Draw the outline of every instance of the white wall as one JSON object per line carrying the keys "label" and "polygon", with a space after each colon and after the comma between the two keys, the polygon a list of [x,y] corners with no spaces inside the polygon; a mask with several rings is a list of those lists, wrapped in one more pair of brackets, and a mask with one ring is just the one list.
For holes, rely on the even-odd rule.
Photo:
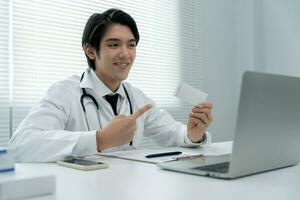
{"label": "white wall", "polygon": [[300,0],[203,0],[201,10],[203,14],[201,19],[202,27],[203,53],[205,69],[205,88],[215,106],[213,112],[214,118],[214,122],[209,130],[213,133],[214,141],[219,141],[232,139],[235,127],[236,115],[240,90],[242,75],[244,71],[249,70],[262,71],[296,76],[300,76],[300,58],[299,54],[300,50]]}
{"label": "white wall", "polygon": [[[289,75],[296,76],[300,76],[300,36],[300,0],[236,0],[236,42],[237,46],[236,51],[236,72],[237,82],[236,86],[240,87],[242,73],[246,70],[252,70]],[[239,87],[236,93],[239,95]]]}
{"label": "white wall", "polygon": [[236,40],[236,0],[203,0],[201,4],[202,20],[201,24],[202,34],[202,47],[205,71],[205,91],[207,91],[209,95],[209,100],[214,103],[213,114],[214,120],[209,130],[213,135],[213,141],[218,141],[231,140],[233,135],[236,117],[237,103],[237,91],[239,87],[237,83],[236,56],[236,51],[237,47]]}
{"label": "white wall", "polygon": [[263,24],[261,27],[255,27],[261,31],[262,44],[264,45],[263,52],[263,62],[265,71],[283,74],[296,76],[300,76],[300,36],[300,0],[265,0],[261,2],[261,8],[262,16],[261,20]]}
{"label": "white wall", "polygon": [[238,45],[237,54],[237,68],[240,72],[246,69],[251,69],[255,70],[296,76],[300,76],[300,58],[299,54],[300,50],[300,1],[298,0],[242,0],[237,2],[237,41]]}

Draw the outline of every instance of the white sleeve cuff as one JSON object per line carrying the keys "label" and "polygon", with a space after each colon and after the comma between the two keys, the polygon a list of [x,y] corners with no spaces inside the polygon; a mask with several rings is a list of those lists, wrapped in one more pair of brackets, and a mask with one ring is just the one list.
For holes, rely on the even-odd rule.
{"label": "white sleeve cuff", "polygon": [[80,137],[78,139],[77,143],[74,148],[72,152],[72,156],[78,157],[83,156],[92,155],[98,153],[97,149],[96,136],[96,131],[97,133],[96,129],[95,131],[86,132],[82,133]]}
{"label": "white sleeve cuff", "polygon": [[210,133],[209,132],[205,132],[206,136],[206,138],[203,142],[199,143],[195,143],[190,140],[188,136],[187,131],[184,138],[185,145],[186,144],[188,146],[207,146],[211,144],[211,142],[212,138]]}

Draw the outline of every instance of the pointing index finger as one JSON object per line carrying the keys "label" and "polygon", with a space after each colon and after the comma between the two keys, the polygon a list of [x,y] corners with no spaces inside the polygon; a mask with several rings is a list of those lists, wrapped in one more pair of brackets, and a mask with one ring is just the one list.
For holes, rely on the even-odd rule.
{"label": "pointing index finger", "polygon": [[145,105],[139,109],[131,115],[135,120],[142,115],[147,111],[152,108],[152,104],[147,104]]}

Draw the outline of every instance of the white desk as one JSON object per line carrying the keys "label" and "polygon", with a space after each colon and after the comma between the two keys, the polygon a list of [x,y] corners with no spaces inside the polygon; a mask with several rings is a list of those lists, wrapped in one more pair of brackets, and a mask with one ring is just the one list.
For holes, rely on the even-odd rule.
{"label": "white desk", "polygon": [[[162,170],[153,164],[110,158],[101,157],[101,161],[108,163],[110,168],[93,171],[81,171],[59,166],[55,164],[34,164],[28,163],[16,164],[16,173],[19,174],[25,173],[30,174],[54,174],[56,177],[56,199],[59,200],[106,200],[115,199],[119,200],[123,199],[134,200],[152,200],[156,199],[165,200],[197,200],[205,199],[214,200],[220,199],[241,200],[252,200],[256,199],[273,200],[300,199],[300,165],[260,174],[250,176],[233,180],[223,180]],[[224,142],[222,143],[216,143],[211,147],[201,149],[200,151],[218,151],[222,152],[231,149],[231,142]]]}

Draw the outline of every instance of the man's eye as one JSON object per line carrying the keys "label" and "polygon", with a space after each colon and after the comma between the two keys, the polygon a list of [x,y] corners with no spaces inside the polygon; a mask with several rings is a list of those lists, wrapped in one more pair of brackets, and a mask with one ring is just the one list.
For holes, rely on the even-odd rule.
{"label": "man's eye", "polygon": [[129,46],[131,48],[135,48],[136,47],[136,43],[130,43]]}
{"label": "man's eye", "polygon": [[120,46],[116,43],[112,43],[112,44],[107,45],[110,47],[116,47]]}

